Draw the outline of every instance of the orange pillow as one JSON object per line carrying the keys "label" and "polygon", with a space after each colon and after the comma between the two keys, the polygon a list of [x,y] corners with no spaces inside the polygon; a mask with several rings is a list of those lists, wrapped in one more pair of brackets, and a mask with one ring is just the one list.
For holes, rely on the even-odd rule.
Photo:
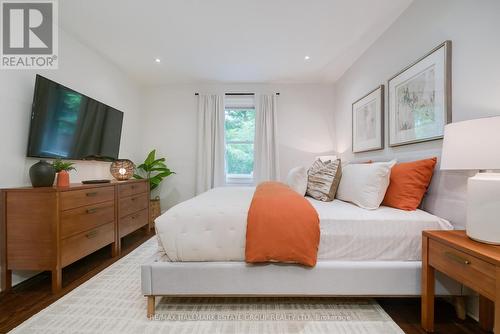
{"label": "orange pillow", "polygon": [[390,183],[385,195],[382,205],[409,211],[416,210],[420,204],[425,193],[431,181],[435,165],[437,161],[436,157],[434,158],[404,163],[397,164],[392,168],[390,178]]}

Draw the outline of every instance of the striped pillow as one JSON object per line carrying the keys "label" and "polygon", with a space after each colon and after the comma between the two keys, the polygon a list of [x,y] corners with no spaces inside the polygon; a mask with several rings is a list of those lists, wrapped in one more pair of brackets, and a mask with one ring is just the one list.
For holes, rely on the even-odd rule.
{"label": "striped pillow", "polygon": [[319,159],[317,159],[308,171],[308,181],[306,195],[321,201],[333,201],[341,178],[341,161],[340,159],[324,162]]}

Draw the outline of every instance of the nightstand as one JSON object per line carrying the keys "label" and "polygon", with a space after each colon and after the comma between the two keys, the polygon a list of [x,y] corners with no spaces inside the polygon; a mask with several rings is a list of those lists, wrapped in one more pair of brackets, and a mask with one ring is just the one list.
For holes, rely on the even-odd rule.
{"label": "nightstand", "polygon": [[[467,237],[464,231],[424,231],[422,242],[422,306],[421,323],[424,330],[430,332],[434,331],[434,298],[435,270],[439,271],[474,290],[480,294],[479,317],[480,327],[485,330],[492,330],[495,324],[495,334],[500,334],[500,246],[496,246],[477,242]],[[495,309],[495,301],[497,304]]]}

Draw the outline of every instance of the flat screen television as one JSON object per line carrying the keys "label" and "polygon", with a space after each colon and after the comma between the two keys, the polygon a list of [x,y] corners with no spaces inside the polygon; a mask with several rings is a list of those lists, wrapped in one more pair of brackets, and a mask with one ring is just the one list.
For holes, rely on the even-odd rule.
{"label": "flat screen television", "polygon": [[113,160],[118,158],[123,118],[123,112],[109,106],[37,74],[35,86],[27,153],[27,157],[48,158],[57,158],[77,160]]}

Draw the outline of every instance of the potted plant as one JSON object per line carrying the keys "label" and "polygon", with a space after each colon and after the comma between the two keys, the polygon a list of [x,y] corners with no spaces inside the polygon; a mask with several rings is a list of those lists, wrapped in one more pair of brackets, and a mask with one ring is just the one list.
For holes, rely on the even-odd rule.
{"label": "potted plant", "polygon": [[[156,189],[165,178],[175,173],[170,170],[165,163],[166,159],[164,158],[156,158],[156,150],[152,150],[142,164],[138,165],[136,169],[138,173],[134,173],[134,178],[139,179],[147,179],[149,182],[151,192]],[[161,213],[160,199],[159,196],[155,196],[155,198],[150,198],[150,219],[152,223]]]}
{"label": "potted plant", "polygon": [[69,171],[72,170],[77,170],[73,167],[74,163],[67,161],[66,162],[61,160],[62,159],[57,159],[53,162],[53,166],[55,171],[57,175],[57,186],[60,187],[68,187],[70,183]]}

